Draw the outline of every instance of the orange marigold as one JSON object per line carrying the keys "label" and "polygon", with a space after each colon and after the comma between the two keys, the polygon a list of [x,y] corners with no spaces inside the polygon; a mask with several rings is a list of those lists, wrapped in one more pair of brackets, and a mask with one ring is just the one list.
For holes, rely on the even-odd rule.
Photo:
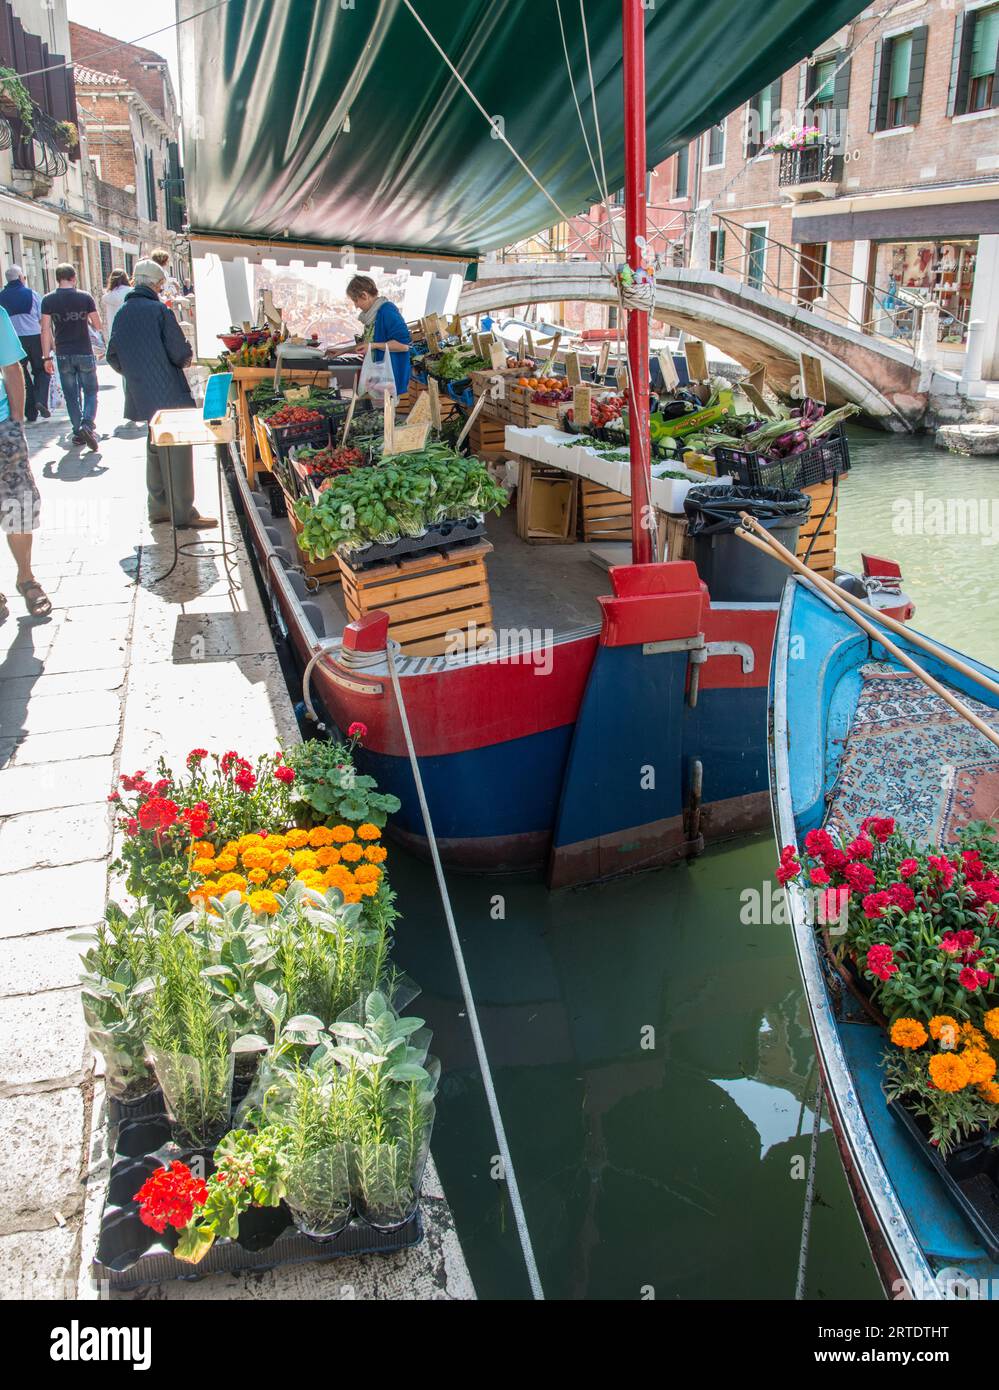
{"label": "orange marigold", "polygon": [[272,881],[271,888],[275,893],[282,893],[288,886],[287,880],[281,878],[277,878]]}
{"label": "orange marigold", "polygon": [[269,834],[266,841],[266,847],[273,853],[287,849],[286,836],[282,834]]}
{"label": "orange marigold", "polygon": [[221,876],[217,883],[218,895],[222,895],[227,892],[232,891],[245,891],[247,886],[247,880],[241,875],[234,873],[229,873]]}
{"label": "orange marigold", "polygon": [[890,1030],[891,1041],[897,1046],[907,1049],[917,1049],[927,1042],[928,1036],[926,1029],[919,1021],[911,1018],[900,1018],[893,1023]]}
{"label": "orange marigold", "polygon": [[251,910],[256,913],[272,914],[278,912],[279,904],[274,892],[266,890],[260,890],[250,894],[248,899]]}
{"label": "orange marigold", "polygon": [[943,1048],[952,1048],[957,1045],[960,1027],[956,1019],[948,1015],[939,1015],[931,1018],[927,1026],[930,1036],[936,1041],[940,1042]]}
{"label": "orange marigold", "polygon": [[324,882],[324,875],[317,869],[312,868],[304,870],[297,875],[299,881],[311,888],[322,887]]}
{"label": "orange marigold", "polygon": [[961,1056],[950,1053],[941,1053],[932,1057],[929,1062],[929,1071],[933,1084],[940,1090],[946,1092],[958,1092],[968,1085],[970,1078],[970,1069]]}
{"label": "orange marigold", "polygon": [[338,863],[340,859],[340,852],[332,845],[327,844],[316,851],[316,856],[317,862],[320,866],[327,867]]}
{"label": "orange marigold", "polygon": [[354,831],[350,826],[343,824],[339,824],[333,828],[331,833],[334,842],[344,844],[354,839]]}
{"label": "orange marigold", "polygon": [[358,885],[361,893],[364,897],[371,897],[376,894],[378,886],[376,882],[367,882]]}
{"label": "orange marigold", "polygon": [[261,847],[262,841],[262,835],[258,832],[251,832],[239,838],[237,844],[239,852],[242,853],[249,849]]}
{"label": "orange marigold", "polygon": [[364,851],[364,856],[370,863],[377,864],[384,862],[388,853],[385,847],[381,845],[369,845]]}
{"label": "orange marigold", "polygon": [[381,836],[381,830],[372,823],[366,822],[360,825],[357,830],[357,837],[363,840],[378,840]]}
{"label": "orange marigold", "polygon": [[320,848],[330,845],[333,841],[333,835],[331,830],[325,825],[320,825],[312,829],[309,833],[309,844],[314,848]]}
{"label": "orange marigold", "polygon": [[269,850],[260,845],[256,847],[246,849],[241,856],[243,864],[250,869],[269,868],[272,856]]}
{"label": "orange marigold", "polygon": [[338,864],[330,867],[324,875],[325,886],[345,889],[353,884],[353,875],[342,865]]}
{"label": "orange marigold", "polygon": [[206,876],[215,871],[215,860],[208,857],[200,857],[193,862],[192,871],[202,876]]}
{"label": "orange marigold", "polygon": [[977,1089],[980,1095],[988,1102],[995,1105],[999,1105],[999,1085],[995,1081],[989,1080],[978,1085]]}
{"label": "orange marigold", "polygon": [[314,851],[307,849],[299,849],[292,856],[292,866],[299,875],[306,870],[312,870],[316,868],[317,864],[317,856]]}
{"label": "orange marigold", "polygon": [[270,860],[270,864],[271,872],[281,872],[290,867],[292,862],[292,856],[287,849],[281,849],[271,855]]}
{"label": "orange marigold", "polygon": [[342,890],[345,902],[350,903],[355,903],[360,902],[363,895],[361,888],[356,885],[352,885]]}
{"label": "orange marigold", "polygon": [[223,853],[215,861],[217,869],[222,872],[232,872],[236,867],[238,862],[238,858],[236,854],[228,853]]}
{"label": "orange marigold", "polygon": [[961,1041],[965,1047],[984,1050],[988,1050],[988,1041],[982,1032],[971,1023],[964,1023],[961,1027]]}
{"label": "orange marigold", "polygon": [[979,1048],[972,1047],[966,1049],[959,1055],[969,1068],[971,1083],[975,1084],[988,1082],[993,1079],[996,1071],[996,1062],[987,1052]]}
{"label": "orange marigold", "polygon": [[189,901],[195,906],[200,905],[207,908],[211,894],[203,887],[190,891],[188,894]]}
{"label": "orange marigold", "polygon": [[291,849],[299,849],[308,844],[309,832],[300,828],[295,828],[288,831],[285,835],[286,846]]}
{"label": "orange marigold", "polygon": [[250,883],[259,885],[265,883],[269,875],[267,870],[263,868],[256,868],[249,870],[246,877]]}
{"label": "orange marigold", "polygon": [[362,857],[363,851],[361,846],[355,842],[343,844],[340,852],[342,860],[351,863],[358,862]]}
{"label": "orange marigold", "polygon": [[383,873],[377,866],[370,864],[361,864],[354,872],[354,881],[359,884],[370,883],[377,883]]}
{"label": "orange marigold", "polygon": [[191,844],[189,853],[194,859],[203,858],[213,858],[216,852],[213,843],[206,841],[195,841]]}
{"label": "orange marigold", "polygon": [[999,1008],[993,1008],[984,1015],[983,1023],[986,1030],[992,1037],[999,1039]]}

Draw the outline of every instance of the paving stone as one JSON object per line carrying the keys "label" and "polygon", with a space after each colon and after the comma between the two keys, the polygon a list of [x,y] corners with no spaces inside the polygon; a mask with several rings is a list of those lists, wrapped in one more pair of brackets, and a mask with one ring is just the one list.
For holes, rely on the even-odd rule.
{"label": "paving stone", "polygon": [[[13,1096],[0,1099],[0,1141],[5,1161],[0,1167],[0,1227],[5,1237],[14,1231],[52,1227],[56,1211],[66,1219],[77,1213],[82,1206],[83,1188],[81,1178],[84,1113],[82,1093],[76,1086],[42,1094]],[[7,1270],[8,1261],[0,1257],[0,1271]]]}
{"label": "paving stone", "polygon": [[[110,794],[114,780],[114,770],[112,757],[92,757],[32,766],[8,768],[0,779],[0,815],[9,816],[53,808],[91,803]],[[67,697],[52,697],[61,701]]]}
{"label": "paving stone", "polygon": [[3,951],[3,969],[0,973],[0,998],[17,995],[37,994],[45,991],[66,989],[77,985],[80,977],[80,958],[81,944],[70,940],[71,932],[51,932],[46,934],[11,938],[5,943]]}
{"label": "paving stone", "polygon": [[66,1086],[80,1084],[84,1074],[84,1060],[87,1047],[83,1015],[78,993],[70,989],[31,996],[19,996],[0,1000],[0,1096],[31,1089],[51,1089],[56,1084]]}
{"label": "paving stone", "polygon": [[9,817],[0,824],[0,864],[8,874],[29,868],[68,864],[96,859],[108,854],[111,847],[111,820],[108,803],[104,802],[57,810],[44,810]]}
{"label": "paving stone", "polygon": [[78,1260],[78,1234],[74,1223],[62,1227],[54,1225],[44,1230],[23,1231],[0,1237],[0,1301],[28,1301],[61,1302],[76,1298],[75,1270]]}
{"label": "paving stone", "polygon": [[76,757],[89,758],[113,754],[120,732],[119,724],[115,724],[71,731],[39,734],[27,737],[17,744],[13,762],[16,767],[59,761]]}
{"label": "paving stone", "polygon": [[100,670],[47,674],[42,674],[37,677],[0,677],[0,703],[29,698],[46,698],[57,695],[76,694],[86,691],[111,690],[120,688],[124,682],[124,672],[119,666]]}
{"label": "paving stone", "polygon": [[[44,660],[44,670],[48,673],[55,673],[124,667],[126,661],[125,642],[103,641],[87,643],[85,639],[79,639],[74,644],[62,643],[55,644]],[[12,676],[30,675],[41,669],[37,658],[15,656],[5,665],[4,673]]]}
{"label": "paving stone", "polygon": [[59,732],[118,723],[120,719],[121,701],[118,693],[106,690],[84,691],[74,694],[31,696],[26,703],[23,698],[11,700],[5,698],[4,686],[9,682],[2,682],[0,686],[0,726],[8,736],[12,732],[37,734]]}
{"label": "paving stone", "polygon": [[30,934],[48,932],[58,928],[79,928],[88,926],[103,919],[107,892],[107,865],[102,857],[87,862],[37,869],[29,873],[7,872],[0,877],[0,938],[13,938]]}

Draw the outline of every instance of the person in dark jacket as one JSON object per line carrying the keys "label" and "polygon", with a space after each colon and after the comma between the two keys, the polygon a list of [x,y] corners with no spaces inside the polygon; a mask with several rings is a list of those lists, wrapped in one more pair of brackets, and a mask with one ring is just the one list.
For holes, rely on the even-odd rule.
{"label": "person in dark jacket", "polygon": [[[148,421],[160,409],[191,407],[195,405],[183,369],[192,361],[193,351],[171,310],[158,297],[165,280],[163,268],[152,260],[142,260],[134,267],[134,287],[116,314],[106,354],[108,363],[125,378],[125,415],[130,420]],[[155,446],[150,435],[147,440],[147,484],[149,519],[154,523],[170,521],[170,486],[172,482],[174,527],[208,529],[218,525],[215,519],[199,515],[194,506],[193,452],[190,446]]]}

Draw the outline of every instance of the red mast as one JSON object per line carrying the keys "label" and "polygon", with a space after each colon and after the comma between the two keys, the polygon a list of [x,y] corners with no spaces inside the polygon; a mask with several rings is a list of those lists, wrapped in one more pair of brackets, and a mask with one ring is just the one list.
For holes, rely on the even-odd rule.
{"label": "red mast", "polygon": [[[647,236],[646,203],[646,134],[644,9],[642,0],[622,0],[626,255],[629,266],[637,270],[641,265],[641,249],[636,240]],[[632,559],[635,564],[652,561],[649,438],[649,343],[648,314],[632,309],[628,313],[627,336],[629,368],[628,398],[630,431],[630,466],[632,513]]]}

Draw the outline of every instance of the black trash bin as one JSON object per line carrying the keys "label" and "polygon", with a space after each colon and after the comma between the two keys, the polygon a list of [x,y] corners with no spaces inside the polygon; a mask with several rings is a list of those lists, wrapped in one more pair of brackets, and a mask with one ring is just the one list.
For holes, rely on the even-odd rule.
{"label": "black trash bin", "polygon": [[809,515],[812,500],[803,492],[756,487],[719,485],[693,487],[687,494],[684,504],[692,546],[692,557],[712,599],[720,601],[769,602],[779,599],[789,571],[781,561],[767,556],[735,535],[743,510],[751,515],[791,552],[795,552],[799,532]]}

